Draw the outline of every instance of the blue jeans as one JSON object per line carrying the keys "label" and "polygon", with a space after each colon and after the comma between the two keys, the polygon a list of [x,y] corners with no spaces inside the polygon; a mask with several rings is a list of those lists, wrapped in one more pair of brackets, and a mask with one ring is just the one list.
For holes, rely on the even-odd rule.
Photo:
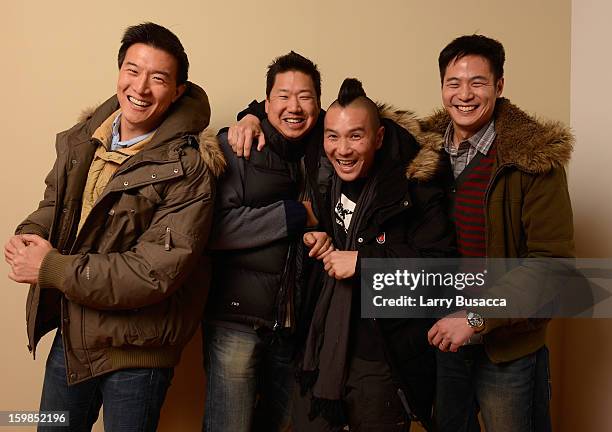
{"label": "blue jeans", "polygon": [[262,340],[256,333],[229,328],[216,324],[207,324],[204,330],[204,357],[207,380],[207,391],[203,429],[206,432],[238,432],[263,431],[270,432],[286,430],[290,422],[291,396],[295,382],[293,356],[294,347],[292,342]]}
{"label": "blue jeans", "polygon": [[[53,342],[47,361],[40,407],[40,411],[69,411],[69,427],[60,430],[72,432],[90,431],[98,416],[100,407],[104,405],[104,427],[106,432],[144,432],[156,430],[162,405],[173,375],[173,368],[160,369],[144,368],[126,369],[105,374],[71,386],[67,384],[63,344],[60,332],[58,331]],[[38,431],[57,431],[59,428],[39,426]]]}
{"label": "blue jeans", "polygon": [[478,419],[478,409],[482,414],[485,427],[488,432],[542,432],[550,430],[549,402],[550,398],[548,360],[548,351],[545,346],[536,352],[513,361],[497,364],[491,362],[485,352],[483,345],[474,345],[461,348],[457,353],[437,352],[437,391],[435,411],[435,420],[438,432],[475,432],[480,430]]}

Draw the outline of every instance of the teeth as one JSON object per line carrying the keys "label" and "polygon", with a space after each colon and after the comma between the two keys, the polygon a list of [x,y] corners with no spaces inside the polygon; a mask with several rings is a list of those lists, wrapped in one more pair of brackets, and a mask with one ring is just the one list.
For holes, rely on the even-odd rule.
{"label": "teeth", "polygon": [[474,110],[475,108],[476,110],[476,106],[457,106],[458,109],[463,112],[469,112]]}
{"label": "teeth", "polygon": [[151,105],[151,103],[144,101],[139,100],[130,96],[128,96],[128,98],[130,101],[131,102],[138,106],[142,107],[146,107]]}
{"label": "teeth", "polygon": [[303,122],[302,121],[302,119],[297,119],[289,118],[284,120],[286,121],[286,122],[295,124]]}
{"label": "teeth", "polygon": [[343,160],[337,159],[337,163],[340,165],[346,166],[350,166],[354,164],[355,162],[351,160]]}

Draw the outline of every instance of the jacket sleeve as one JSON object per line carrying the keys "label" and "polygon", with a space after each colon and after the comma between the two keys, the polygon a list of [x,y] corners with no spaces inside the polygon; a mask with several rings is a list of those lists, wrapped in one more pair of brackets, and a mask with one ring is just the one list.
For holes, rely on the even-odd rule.
{"label": "jacket sleeve", "polygon": [[197,162],[185,167],[185,177],[167,184],[162,203],[157,207],[149,226],[128,251],[104,254],[89,253],[76,255],[63,255],[53,249],[44,259],[40,270],[38,282],[41,288],[57,288],[71,301],[95,309],[134,309],[158,303],[170,296],[180,287],[200,258],[207,241],[212,221],[214,183],[212,176],[199,157]]}
{"label": "jacket sleeve", "polygon": [[46,177],[45,182],[46,186],[43,199],[39,204],[38,208],[32,213],[22,222],[18,226],[15,231],[15,234],[35,234],[45,239],[49,239],[49,234],[55,211],[56,189],[57,187],[56,182],[57,178],[56,173],[58,163],[57,158],[53,167]]}
{"label": "jacket sleeve", "polygon": [[253,100],[248,106],[247,108],[237,114],[237,120],[239,121],[248,114],[254,115],[261,121],[267,117],[265,110],[265,101],[258,102],[257,100]]}
{"label": "jacket sleeve", "polygon": [[[521,221],[527,247],[527,258],[532,258],[529,262],[512,270],[502,277],[487,294],[492,297],[506,297],[515,301],[514,316],[526,316],[530,314],[529,309],[538,308],[548,303],[558,294],[557,287],[550,283],[550,272],[563,272],[567,269],[562,265],[546,258],[574,258],[573,220],[570,197],[568,191],[566,175],[564,168],[558,167],[545,174],[535,175],[522,174],[523,202],[521,213]],[[486,319],[486,327],[483,333],[488,333],[496,328],[522,322],[523,326],[541,326],[541,320],[533,320],[502,318]],[[527,297],[525,294],[525,288],[535,288]],[[531,294],[537,290],[537,296]],[[540,262],[537,258],[544,258]]]}
{"label": "jacket sleeve", "polygon": [[306,222],[306,210],[300,202],[291,200],[279,201],[260,207],[244,206],[244,159],[236,157],[227,141],[227,134],[221,134],[219,140],[225,157],[228,163],[227,169],[219,182],[219,193],[217,199],[215,220],[209,248],[215,250],[234,250],[252,248],[266,245],[278,240],[285,238],[303,230]]}

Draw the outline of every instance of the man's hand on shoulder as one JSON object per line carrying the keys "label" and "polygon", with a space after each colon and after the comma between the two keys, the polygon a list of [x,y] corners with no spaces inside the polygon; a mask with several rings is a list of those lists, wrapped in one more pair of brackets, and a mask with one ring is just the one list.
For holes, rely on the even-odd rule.
{"label": "man's hand on shoulder", "polygon": [[8,277],[16,282],[34,284],[38,282],[39,271],[43,260],[49,251],[53,249],[50,243],[46,240],[37,235],[31,234],[20,235],[12,236],[5,245],[5,260],[11,267]]}
{"label": "man's hand on shoulder", "polygon": [[239,157],[244,157],[248,159],[250,155],[252,143],[254,138],[258,138],[257,150],[261,151],[265,145],[265,137],[262,131],[260,120],[255,116],[251,114],[248,114],[239,121],[228,129],[228,141],[235,154]]}

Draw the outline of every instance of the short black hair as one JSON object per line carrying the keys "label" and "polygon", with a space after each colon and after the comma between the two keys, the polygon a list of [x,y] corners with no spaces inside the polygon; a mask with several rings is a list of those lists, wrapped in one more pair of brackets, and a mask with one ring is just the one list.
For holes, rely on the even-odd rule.
{"label": "short black hair", "polygon": [[488,60],[492,72],[496,81],[503,77],[504,72],[505,52],[503,45],[497,40],[481,35],[474,34],[472,35],[466,35],[456,38],[451,42],[441,51],[438,59],[441,83],[443,82],[446,69],[449,63],[469,55],[474,55],[482,57]]}
{"label": "short black hair", "polygon": [[189,61],[183,46],[177,36],[172,32],[163,26],[150,22],[140,24],[128,27],[123,35],[120,48],[118,54],[118,65],[121,69],[127,51],[129,47],[135,44],[140,43],[162,50],[173,56],[176,60],[177,64],[177,84],[184,84],[188,78]]}
{"label": "short black hair", "polygon": [[292,71],[298,71],[303,73],[311,78],[314,85],[317,98],[317,100],[320,104],[321,88],[321,76],[316,64],[305,57],[293,51],[289,53],[278,57],[273,60],[273,61],[268,67],[266,78],[266,96],[268,99],[275,82],[276,74]]}

